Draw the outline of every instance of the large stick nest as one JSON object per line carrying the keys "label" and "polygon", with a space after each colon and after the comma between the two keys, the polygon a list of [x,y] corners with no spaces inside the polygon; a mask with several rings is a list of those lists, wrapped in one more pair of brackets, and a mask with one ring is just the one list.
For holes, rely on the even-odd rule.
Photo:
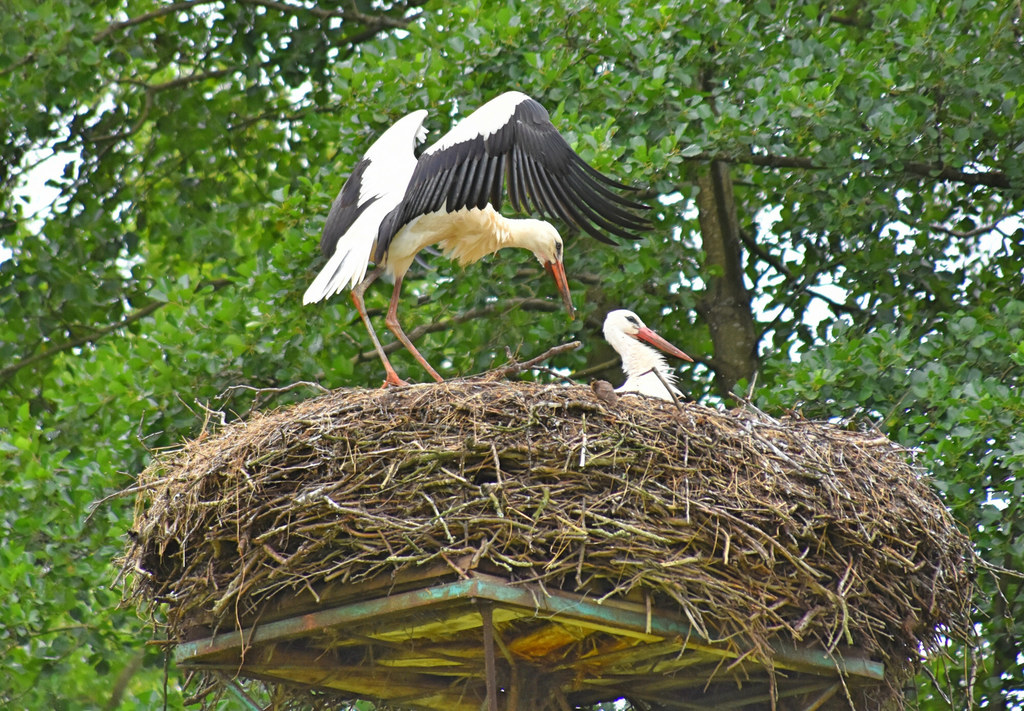
{"label": "large stick nest", "polygon": [[885,663],[890,684],[899,683],[916,669],[922,653],[938,650],[943,638],[969,638],[970,544],[902,450],[877,431],[854,431],[791,416],[779,420],[749,409],[727,412],[631,397],[606,406],[588,388],[467,381],[384,390],[342,390],[226,427],[157,458],[140,477],[135,529],[124,563],[136,601],[160,615],[172,641],[186,639],[191,628],[230,630],[276,599],[333,583],[355,582],[460,558],[499,571],[511,581],[529,581],[564,590],[626,597],[640,592],[677,609],[702,636],[714,640],[735,638],[764,652],[778,639],[833,650],[850,645]]}

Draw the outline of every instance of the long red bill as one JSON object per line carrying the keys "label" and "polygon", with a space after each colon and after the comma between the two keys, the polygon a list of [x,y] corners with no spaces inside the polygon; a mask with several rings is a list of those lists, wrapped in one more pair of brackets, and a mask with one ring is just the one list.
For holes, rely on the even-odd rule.
{"label": "long red bill", "polygon": [[563,265],[561,261],[545,263],[544,268],[552,275],[561,294],[570,319],[574,319],[575,313],[571,298],[566,274]]}
{"label": "long red bill", "polygon": [[644,341],[669,354],[693,363],[693,359],[674,345],[670,343],[648,327],[641,327],[634,338]]}

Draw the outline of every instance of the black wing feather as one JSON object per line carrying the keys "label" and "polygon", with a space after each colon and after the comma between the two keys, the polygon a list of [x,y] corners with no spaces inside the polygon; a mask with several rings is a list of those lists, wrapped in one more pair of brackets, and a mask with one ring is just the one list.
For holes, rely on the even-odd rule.
{"label": "black wing feather", "polygon": [[559,210],[570,217],[568,221],[575,231],[582,230],[603,242],[613,244],[614,242],[601,233],[593,230],[579,208],[578,201],[567,185],[559,181],[548,181],[542,172],[539,177],[544,183],[544,189],[558,204]]}
{"label": "black wing feather", "polygon": [[[577,226],[600,241],[614,244],[614,242],[601,232],[600,228],[614,235],[628,239],[635,236],[616,223],[606,219],[597,208],[592,209],[591,205],[601,204],[593,200],[576,200],[575,204],[577,220]],[[555,192],[556,188],[549,184],[544,186],[544,191]],[[545,179],[542,173],[540,180]]]}
{"label": "black wing feather", "polygon": [[480,168],[477,172],[475,180],[471,191],[472,195],[476,196],[476,202],[471,206],[482,210],[490,200],[490,194],[495,181],[494,177],[496,165],[498,161],[497,157],[493,156],[488,156],[481,164]]}
{"label": "black wing feather", "polygon": [[[627,239],[636,237],[624,227],[608,218],[600,212],[600,203],[592,200],[586,200],[580,199],[576,205],[585,216],[587,220],[585,229],[592,235],[596,237],[599,233],[596,229],[599,227],[617,236],[622,237]],[[591,207],[596,204],[599,207]]]}
{"label": "black wing feather", "polygon": [[535,202],[538,206],[540,212],[549,215],[559,215],[564,212],[551,198],[550,192],[545,187],[543,180],[543,172],[539,170],[536,161],[527,158],[524,163],[526,179]]}
{"label": "black wing feather", "polygon": [[495,156],[494,165],[494,169],[489,178],[491,182],[490,189],[490,201],[495,210],[500,211],[502,206],[504,195],[503,187],[507,161],[507,155],[503,153]]}
{"label": "black wing feather", "polygon": [[370,162],[363,158],[355,166],[333,202],[325,222],[319,247],[323,256],[328,257],[332,256],[339,240],[349,229],[359,217],[378,197],[374,196],[359,205],[359,198],[362,187],[362,177]]}
{"label": "black wing feather", "polygon": [[516,106],[509,121],[486,136],[480,136],[421,155],[410,181],[405,200],[382,224],[378,236],[378,250],[385,250],[398,230],[418,216],[444,208],[451,211],[467,208],[483,208],[489,202],[500,211],[504,190],[515,210],[540,213],[547,219],[558,219],[605,242],[613,243],[608,234],[635,240],[652,223],[640,213],[649,210],[649,206],[623,197],[616,191],[633,189],[602,174],[580,158],[552,125],[547,111],[536,101],[526,98]]}
{"label": "black wing feather", "polygon": [[512,159],[509,164],[508,184],[515,188],[510,194],[512,201],[513,208],[520,211],[530,212],[531,208],[528,199],[526,187],[523,181],[523,171],[522,167],[523,157],[522,150],[517,147],[512,150]]}
{"label": "black wing feather", "polygon": [[427,185],[420,196],[414,214],[425,214],[440,208],[444,203],[447,197],[446,192],[448,188],[445,174],[438,174]]}
{"label": "black wing feather", "polygon": [[567,176],[566,186],[577,191],[582,207],[592,208],[594,212],[601,214],[606,219],[619,227],[626,229],[642,230],[650,227],[650,222],[632,212],[622,209],[603,192],[599,187],[582,179],[578,172]]}
{"label": "black wing feather", "polygon": [[576,155],[573,154],[572,166],[570,171],[586,183],[590,184],[595,192],[603,196],[609,201],[628,208],[639,210],[650,209],[646,204],[630,200],[607,188],[606,185],[617,186],[622,189],[635,190],[611,180],[594,181],[587,179],[590,174],[605,177]]}
{"label": "black wing feather", "polygon": [[378,231],[378,237],[375,243],[375,247],[373,257],[373,261],[377,264],[382,264],[390,244],[390,238],[386,242],[379,237],[383,234],[388,234],[392,235],[396,234],[401,227],[397,222],[401,217],[401,204],[388,213],[382,221]]}
{"label": "black wing feather", "polygon": [[468,168],[463,178],[458,191],[454,196],[454,200],[448,204],[457,204],[461,207],[455,209],[476,207],[477,197],[473,192],[477,176],[481,171],[483,167],[483,157],[475,160],[467,161]]}

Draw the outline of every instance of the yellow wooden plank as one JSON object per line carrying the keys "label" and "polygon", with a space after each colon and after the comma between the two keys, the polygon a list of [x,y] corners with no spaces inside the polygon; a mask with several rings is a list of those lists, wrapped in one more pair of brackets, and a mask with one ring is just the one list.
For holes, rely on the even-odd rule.
{"label": "yellow wooden plank", "polygon": [[588,636],[590,632],[576,624],[559,624],[551,623],[531,632],[506,641],[506,645],[510,652],[516,656],[531,659],[538,659],[543,658],[555,651],[563,648]]}
{"label": "yellow wooden plank", "polygon": [[[442,639],[467,630],[481,627],[482,623],[479,611],[474,607],[464,608],[460,607],[451,609],[431,618],[409,618],[384,625],[368,634],[370,638],[386,641],[407,641],[417,639]],[[524,611],[505,608],[494,608],[493,617],[495,624],[505,623],[530,615]]]}
{"label": "yellow wooden plank", "polygon": [[355,698],[366,699],[409,708],[442,711],[479,711],[483,699],[474,690],[463,684],[451,684],[423,674],[397,673],[392,671],[368,667],[339,666],[328,669],[305,665],[295,666],[273,665],[246,665],[246,675],[267,679],[273,679],[339,691],[350,694]]}

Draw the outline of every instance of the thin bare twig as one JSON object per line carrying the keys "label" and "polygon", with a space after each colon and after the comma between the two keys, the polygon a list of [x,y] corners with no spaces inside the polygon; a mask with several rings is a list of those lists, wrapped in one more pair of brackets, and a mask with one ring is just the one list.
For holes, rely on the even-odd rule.
{"label": "thin bare twig", "polygon": [[330,392],[329,388],[326,388],[318,383],[307,381],[298,381],[286,386],[278,387],[267,387],[259,388],[252,386],[243,384],[230,386],[216,396],[219,401],[233,395],[235,391],[245,390],[250,391],[256,395],[271,394],[278,394],[290,391],[299,387],[310,387],[318,390],[323,393]]}
{"label": "thin bare twig", "polygon": [[521,363],[511,363],[472,377],[487,380],[498,380],[530,370],[545,361],[558,355],[578,349],[583,345],[580,341],[574,341],[553,347],[540,355]]}

